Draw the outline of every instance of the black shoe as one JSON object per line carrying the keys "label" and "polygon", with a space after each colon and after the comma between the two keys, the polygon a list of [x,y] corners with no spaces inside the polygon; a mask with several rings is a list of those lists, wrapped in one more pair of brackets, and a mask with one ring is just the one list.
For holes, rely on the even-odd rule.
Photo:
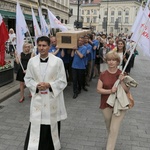
{"label": "black shoe", "polygon": [[84,91],[88,91],[88,90],[85,86],[83,89]]}
{"label": "black shoe", "polygon": [[73,99],[77,98],[78,94],[75,93],[73,96]]}

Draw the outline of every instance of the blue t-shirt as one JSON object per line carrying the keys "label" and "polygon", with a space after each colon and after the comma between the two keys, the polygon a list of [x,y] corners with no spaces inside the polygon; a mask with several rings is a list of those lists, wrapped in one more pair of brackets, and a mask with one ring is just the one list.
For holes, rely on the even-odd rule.
{"label": "blue t-shirt", "polygon": [[87,49],[84,45],[79,47],[78,46],[78,51],[84,55],[84,57],[82,58],[79,57],[78,54],[75,53],[72,65],[72,68],[79,69],[86,69],[85,64],[85,59],[84,58],[86,57]]}
{"label": "blue t-shirt", "polygon": [[89,50],[89,53],[87,53],[86,58],[87,58],[87,62],[91,60],[92,60],[93,56],[92,50],[92,46],[88,43],[88,44],[83,45],[86,46],[88,52]]}
{"label": "blue t-shirt", "polygon": [[[95,45],[97,49],[98,47],[99,41],[97,40],[93,40],[93,48]],[[96,55],[96,50],[92,49],[93,51],[93,61],[95,59]]]}
{"label": "blue t-shirt", "polygon": [[[52,45],[50,48],[49,53],[52,53],[56,51],[56,46]],[[57,56],[57,57],[61,58],[61,48],[59,51],[55,56]]]}

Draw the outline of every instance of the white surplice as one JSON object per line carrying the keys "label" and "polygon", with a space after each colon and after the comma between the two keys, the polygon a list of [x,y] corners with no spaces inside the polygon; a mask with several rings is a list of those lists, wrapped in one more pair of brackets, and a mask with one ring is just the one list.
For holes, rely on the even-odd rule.
{"label": "white surplice", "polygon": [[[40,61],[40,55],[38,55],[30,59],[28,63],[26,74],[24,79],[26,85],[29,89],[32,95],[30,110],[30,120],[31,124],[30,135],[29,141],[28,150],[36,150],[38,149],[40,133],[40,125],[43,124],[51,125],[51,132],[54,146],[55,150],[59,150],[60,148],[60,140],[59,142],[57,123],[58,121],[63,120],[67,118],[66,108],[65,108],[63,91],[67,85],[66,76],[63,61],[59,58],[49,53],[49,58],[47,63],[44,64],[47,66],[42,66],[42,64]],[[40,94],[40,92],[36,93],[36,89],[37,85],[40,82],[46,82],[50,84],[51,86],[52,92],[50,92],[48,88],[48,94]],[[44,69],[40,68],[42,67],[46,68]]]}

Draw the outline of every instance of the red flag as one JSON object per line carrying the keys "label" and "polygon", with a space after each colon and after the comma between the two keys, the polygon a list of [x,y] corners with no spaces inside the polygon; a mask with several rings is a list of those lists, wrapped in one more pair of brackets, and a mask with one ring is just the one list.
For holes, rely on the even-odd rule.
{"label": "red flag", "polygon": [[0,13],[0,66],[6,65],[5,64],[5,60],[4,62],[5,58],[5,42],[8,40],[9,36],[8,31],[2,17]]}

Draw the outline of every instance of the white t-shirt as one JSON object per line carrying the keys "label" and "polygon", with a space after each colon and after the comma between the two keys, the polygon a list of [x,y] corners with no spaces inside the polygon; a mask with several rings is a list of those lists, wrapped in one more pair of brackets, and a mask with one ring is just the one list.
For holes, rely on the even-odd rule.
{"label": "white t-shirt", "polygon": [[14,41],[13,38],[16,38],[16,35],[14,32],[13,34],[9,34],[9,40],[10,44],[15,45],[16,45],[16,39]]}

